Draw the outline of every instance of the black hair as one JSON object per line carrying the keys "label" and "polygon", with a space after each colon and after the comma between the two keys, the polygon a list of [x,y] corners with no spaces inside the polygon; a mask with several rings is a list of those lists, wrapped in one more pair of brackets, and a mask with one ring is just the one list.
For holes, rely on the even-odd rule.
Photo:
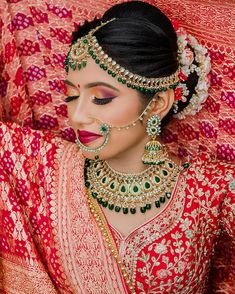
{"label": "black hair", "polygon": [[[119,64],[133,73],[150,78],[164,77],[175,73],[179,66],[177,57],[178,53],[177,36],[172,24],[166,15],[162,13],[160,9],[147,3],[139,1],[132,1],[115,5],[105,12],[101,19],[95,19],[91,22],[85,22],[83,26],[79,28],[77,32],[73,33],[73,42],[85,35],[92,29],[97,27],[101,22],[105,22],[114,18],[115,19],[99,29],[94,34],[104,51]],[[187,80],[189,91],[188,99],[194,92],[198,77],[194,74]],[[153,98],[154,94],[140,92],[140,96],[148,103]],[[173,113],[172,109],[162,121],[162,125],[167,124]],[[187,104],[179,101],[179,110],[183,109]]]}

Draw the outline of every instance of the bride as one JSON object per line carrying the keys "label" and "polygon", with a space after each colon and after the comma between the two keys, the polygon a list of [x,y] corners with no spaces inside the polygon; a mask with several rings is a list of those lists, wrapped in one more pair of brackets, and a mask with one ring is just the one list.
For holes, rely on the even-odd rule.
{"label": "bride", "polygon": [[[159,9],[144,2],[134,1],[113,6],[101,18],[85,24],[74,33],[72,45],[65,61],[68,111],[70,122],[76,134],[76,145],[48,134],[6,123],[0,123],[0,207],[2,223],[0,230],[0,289],[5,293],[203,293],[210,290],[208,275],[216,238],[224,231],[234,238],[235,191],[234,168],[231,164],[216,160],[211,154],[201,154],[183,161],[167,151],[160,138],[161,130],[173,116],[182,119],[199,111],[207,96],[208,85],[209,59],[205,49],[194,38],[178,28],[174,28],[170,21]],[[228,284],[232,292],[235,284],[234,280]],[[217,289],[223,290],[223,280]]]}

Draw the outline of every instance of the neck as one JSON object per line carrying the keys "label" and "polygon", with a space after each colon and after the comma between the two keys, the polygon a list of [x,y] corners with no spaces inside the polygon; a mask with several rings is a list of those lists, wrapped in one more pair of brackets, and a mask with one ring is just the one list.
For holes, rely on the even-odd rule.
{"label": "neck", "polygon": [[[144,151],[144,147],[147,141],[148,141],[148,137],[144,142],[140,142],[140,144],[136,145],[136,148],[134,152],[133,150],[124,152],[115,157],[110,158],[106,160],[110,167],[114,170],[119,172],[124,173],[134,174],[139,173],[147,169],[149,166],[143,163],[142,160],[142,156]],[[178,165],[180,165],[180,160],[177,156],[170,154],[169,155],[169,159],[176,163]],[[162,143],[160,139],[157,140],[161,142]]]}
{"label": "neck", "polygon": [[147,141],[145,138],[145,140],[141,142],[135,146],[135,150],[131,149],[122,153],[117,156],[110,158],[106,160],[110,167],[115,170],[122,173],[128,173],[132,174],[139,173],[143,171],[149,167],[145,165],[144,165],[141,159],[144,151],[144,146]]}

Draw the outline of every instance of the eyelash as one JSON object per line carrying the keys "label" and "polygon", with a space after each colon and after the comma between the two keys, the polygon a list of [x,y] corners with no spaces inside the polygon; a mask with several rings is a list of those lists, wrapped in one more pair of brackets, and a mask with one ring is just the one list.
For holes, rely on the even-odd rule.
{"label": "eyelash", "polygon": [[[115,97],[105,98],[101,99],[103,98],[98,98],[94,97],[92,100],[94,104],[100,105],[104,105],[107,104],[112,101]],[[67,98],[66,96],[65,102],[67,103],[76,99],[80,97],[78,96],[68,96]]]}

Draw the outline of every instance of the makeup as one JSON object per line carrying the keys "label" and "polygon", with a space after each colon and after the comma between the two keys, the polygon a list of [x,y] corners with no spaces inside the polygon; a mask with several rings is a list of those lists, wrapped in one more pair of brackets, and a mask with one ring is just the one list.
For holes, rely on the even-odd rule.
{"label": "makeup", "polygon": [[78,135],[79,141],[83,144],[89,143],[94,141],[101,137],[102,137],[102,135],[95,133],[83,130],[78,130]]}

